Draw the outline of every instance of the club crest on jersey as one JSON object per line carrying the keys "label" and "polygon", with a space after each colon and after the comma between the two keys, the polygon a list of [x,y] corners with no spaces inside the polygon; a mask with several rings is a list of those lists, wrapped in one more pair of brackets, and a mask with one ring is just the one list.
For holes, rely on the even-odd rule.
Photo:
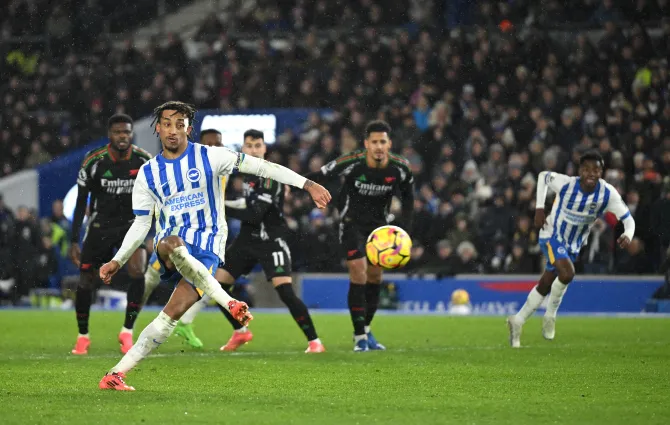
{"label": "club crest on jersey", "polygon": [[195,168],[193,168],[188,170],[186,175],[188,180],[193,183],[198,182],[201,177],[201,171]]}
{"label": "club crest on jersey", "polygon": [[595,211],[597,207],[597,202],[596,204],[595,202],[590,204],[589,209],[591,212]]}
{"label": "club crest on jersey", "polygon": [[567,252],[565,248],[563,247],[559,247],[557,251],[558,251],[559,254],[565,255]]}

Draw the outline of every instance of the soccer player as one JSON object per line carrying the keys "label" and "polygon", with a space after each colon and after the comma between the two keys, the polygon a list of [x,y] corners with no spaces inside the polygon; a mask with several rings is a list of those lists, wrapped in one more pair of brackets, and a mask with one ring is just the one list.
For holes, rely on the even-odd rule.
{"label": "soccer player", "polygon": [[[288,308],[292,316],[305,335],[308,341],[307,353],[324,353],[325,348],[318,337],[316,330],[308,310],[304,303],[295,293],[292,286],[290,250],[284,238],[288,230],[283,217],[284,185],[273,180],[254,176],[246,176],[244,180],[244,190],[245,208],[234,208],[228,204],[226,211],[228,216],[241,220],[242,226],[239,235],[230,248],[230,253],[226,263],[222,264],[215,277],[226,288],[231,289],[237,278],[250,272],[256,264],[260,262],[267,279],[271,281],[280,298]],[[235,330],[229,340],[220,350],[225,351],[233,351],[252,340],[253,336],[250,330],[235,320],[226,310],[222,310]],[[251,129],[245,132],[242,150],[244,154],[258,158],[264,158],[266,151],[263,132]],[[204,297],[185,314],[179,326],[189,327],[194,317],[206,304],[208,300]],[[183,330],[182,334],[190,345],[197,347],[202,346],[201,341],[190,331]]]}
{"label": "soccer player", "polygon": [[232,299],[212,275],[223,258],[228,227],[222,213],[221,181],[219,177],[237,170],[305,189],[319,208],[325,208],[331,197],[326,189],[282,166],[222,148],[190,143],[188,139],[196,110],[190,105],[171,100],[155,109],[155,130],[159,137],[163,148],[162,152],[144,165],[138,174],[133,191],[133,208],[136,218],[126,235],[122,245],[112,260],[101,267],[99,276],[107,284],[145,239],[151,225],[152,213],[157,209],[159,217],[156,226],[155,247],[164,272],[162,280],[176,285],[171,298],[158,316],[140,334],[136,343],[100,381],[99,388],[126,391],[135,390],[125,383],[125,375],[153,350],[162,344],[174,330],[180,317],[205,293],[227,309],[235,319],[246,325],[252,318],[245,303]]}
{"label": "soccer player", "polygon": [[[153,292],[160,283],[161,270],[161,266],[157,256],[157,252],[154,250],[149,260],[149,266],[146,270],[144,276],[145,288],[142,302],[143,306]],[[222,134],[218,130],[212,129],[208,129],[200,131],[200,143],[206,146],[215,147],[222,147]],[[190,326],[182,326],[182,322],[180,321],[174,333],[186,338],[188,343],[196,348],[202,347],[202,344],[194,334]],[[225,190],[227,182],[227,176],[221,176],[221,183],[222,191],[221,193],[222,199],[225,199]]]}
{"label": "soccer player", "polygon": [[[132,208],[132,192],[136,177],[140,169],[151,157],[147,152],[133,145],[133,120],[128,115],[118,114],[112,116],[108,121],[108,135],[110,142],[103,147],[87,153],[78,175],[78,195],[73,220],[70,257],[80,270],[80,280],[76,291],[75,308],[79,334],[72,353],[78,355],[86,355],[90,344],[89,327],[89,316],[95,290],[94,284],[97,269],[121,246],[123,236],[131,226],[134,219]],[[124,324],[118,337],[122,353],[126,353],[133,345],[132,335],[134,323],[140,310],[144,286],[143,274],[146,264],[146,253],[143,246],[139,245],[131,254],[127,269],[130,281],[127,293],[127,304]],[[81,251],[79,245],[80,230],[86,212],[89,194],[91,195],[90,216]]]}
{"label": "soccer player", "polygon": [[[596,220],[606,212],[612,212],[624,225],[624,233],[616,240],[621,248],[625,248],[633,238],[635,230],[635,222],[620,195],[613,186],[601,179],[604,165],[602,157],[596,152],[587,152],[580,158],[579,177],[573,177],[551,172],[540,172],[536,192],[536,204],[535,225],[540,229],[539,244],[547,260],[545,270],[537,285],[529,294],[527,300],[517,314],[507,318],[511,347],[520,348],[520,340],[523,324],[536,310],[547,296],[549,296],[547,307],[543,320],[542,332],[545,339],[554,340],[556,315],[566,290],[575,275],[574,262],[582,248],[587,242],[590,231]],[[557,194],[549,217],[545,218],[544,206],[548,188]]]}
{"label": "soccer player", "polygon": [[350,279],[348,298],[348,304],[354,329],[354,351],[385,350],[384,346],[377,341],[370,330],[371,323],[379,304],[382,276],[382,269],[367,262],[365,244],[370,233],[378,227],[388,224],[390,216],[389,209],[394,193],[399,191],[402,203],[402,216],[405,228],[411,229],[414,199],[413,176],[406,159],[390,152],[392,143],[390,138],[391,128],[385,121],[372,121],[365,127],[365,149],[344,155],[322,167],[321,172],[309,177],[315,179],[335,178],[344,177],[338,204],[341,219],[340,228],[340,240],[347,262]]}

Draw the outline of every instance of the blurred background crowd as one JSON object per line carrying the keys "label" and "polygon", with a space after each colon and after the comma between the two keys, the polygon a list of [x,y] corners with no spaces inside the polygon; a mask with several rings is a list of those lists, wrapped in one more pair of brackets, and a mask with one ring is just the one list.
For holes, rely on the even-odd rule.
{"label": "blurred background crowd", "polygon": [[[666,0],[539,0],[471,1],[411,0],[384,2],[377,0],[257,0],[209,2],[216,8],[187,32],[162,32],[141,44],[132,39],[131,31],[181,7],[199,3],[181,0],[137,1],[128,9],[108,0],[10,0],[0,5],[0,152],[0,177],[44,163],[64,152],[105,136],[108,115],[122,111],[140,119],[160,103],[173,98],[224,111],[254,108],[327,108],[332,114],[312,114],[301,129],[279,134],[267,157],[302,173],[318,170],[324,163],[362,146],[362,131],[368,119],[383,118],[392,125],[393,150],[408,158],[416,178],[413,260],[407,270],[411,273],[538,273],[542,267],[536,232],[532,227],[537,173],[547,169],[574,176],[579,155],[589,149],[599,149],[606,161],[605,179],[621,192],[637,224],[636,239],[625,252],[615,247],[616,219],[606,216],[596,224],[577,270],[584,273],[654,274],[659,270],[670,240],[670,184],[670,76],[670,2]],[[20,276],[27,260],[51,267],[55,263],[34,253],[61,250],[57,233],[70,231],[56,204],[51,219],[40,221],[28,210],[11,212],[0,203],[0,259],[1,273]],[[299,271],[342,271],[336,244],[336,212],[315,212],[300,194],[291,194],[285,205],[286,218],[294,234],[293,248]]]}

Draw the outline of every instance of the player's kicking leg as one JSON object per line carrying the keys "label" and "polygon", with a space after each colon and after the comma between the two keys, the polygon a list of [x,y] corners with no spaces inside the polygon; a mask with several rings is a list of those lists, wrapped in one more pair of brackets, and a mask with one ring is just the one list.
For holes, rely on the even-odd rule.
{"label": "player's kicking leg", "polygon": [[[211,273],[218,263],[218,259],[215,254],[195,247],[187,246],[181,238],[174,236],[170,236],[163,239],[158,245],[158,254],[168,272],[176,279],[180,279],[168,303],[161,313],[142,332],[138,338],[137,342],[124,356],[119,363],[108,372],[100,382],[99,388],[126,391],[131,391],[135,389],[125,383],[125,374],[133,368],[153,350],[162,344],[174,330],[179,319],[199,298],[201,293],[205,293],[211,297],[218,303],[227,307],[232,316],[244,324],[248,323],[252,318],[245,303],[233,299],[225,292],[214,278]],[[101,275],[110,276],[111,262],[101,268]],[[192,286],[187,281],[193,282]]]}
{"label": "player's kicking leg", "polygon": [[571,256],[567,252],[564,247],[553,241],[541,241],[540,244],[548,260],[544,272],[537,285],[529,294],[527,300],[517,314],[508,317],[507,321],[511,347],[520,348],[520,339],[523,325],[542,303],[545,297],[549,295],[549,301],[543,321],[543,334],[546,339],[553,340],[555,333],[555,324],[556,314],[568,285],[573,280],[575,272]]}
{"label": "player's kicking leg", "polygon": [[365,326],[364,330],[367,337],[368,348],[371,350],[386,350],[385,346],[378,342],[372,333],[371,328],[371,323],[378,308],[380,296],[383,270],[380,267],[367,264],[367,282],[365,286],[366,307]]}
{"label": "player's kicking leg", "polygon": [[127,265],[127,269],[130,280],[130,283],[127,292],[127,303],[124,324],[118,336],[121,352],[125,354],[129,351],[133,344],[133,326],[142,307],[142,303],[145,290],[144,277],[144,272],[146,265],[146,252],[144,248],[139,248],[132,256]]}

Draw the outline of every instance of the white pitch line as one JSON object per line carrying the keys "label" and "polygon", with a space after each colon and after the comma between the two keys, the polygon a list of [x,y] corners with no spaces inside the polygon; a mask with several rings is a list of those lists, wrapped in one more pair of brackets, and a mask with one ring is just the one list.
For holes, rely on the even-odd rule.
{"label": "white pitch line", "polygon": [[[302,350],[292,351],[241,351],[230,353],[226,353],[211,351],[196,351],[192,351],[151,354],[148,358],[195,357],[211,358],[216,357],[224,358],[228,356],[242,357],[306,355]],[[478,351],[511,350],[507,344],[499,344],[488,346],[459,346],[410,349],[405,348],[387,349],[387,353],[419,353],[465,351]],[[670,341],[655,341],[640,343],[633,342],[614,346],[607,344],[556,344],[549,342],[545,344],[521,346],[524,349],[557,349],[590,348],[604,348],[611,347],[619,349],[625,347],[659,345],[670,345]],[[120,358],[121,354],[111,353],[80,356],[55,354],[31,355],[21,357],[11,356],[0,359],[12,361],[23,360],[35,361],[46,360],[67,360],[77,361],[85,359],[105,359]],[[343,354],[351,354],[356,356],[365,355],[348,350],[330,350],[320,356],[326,356],[330,353]]]}

